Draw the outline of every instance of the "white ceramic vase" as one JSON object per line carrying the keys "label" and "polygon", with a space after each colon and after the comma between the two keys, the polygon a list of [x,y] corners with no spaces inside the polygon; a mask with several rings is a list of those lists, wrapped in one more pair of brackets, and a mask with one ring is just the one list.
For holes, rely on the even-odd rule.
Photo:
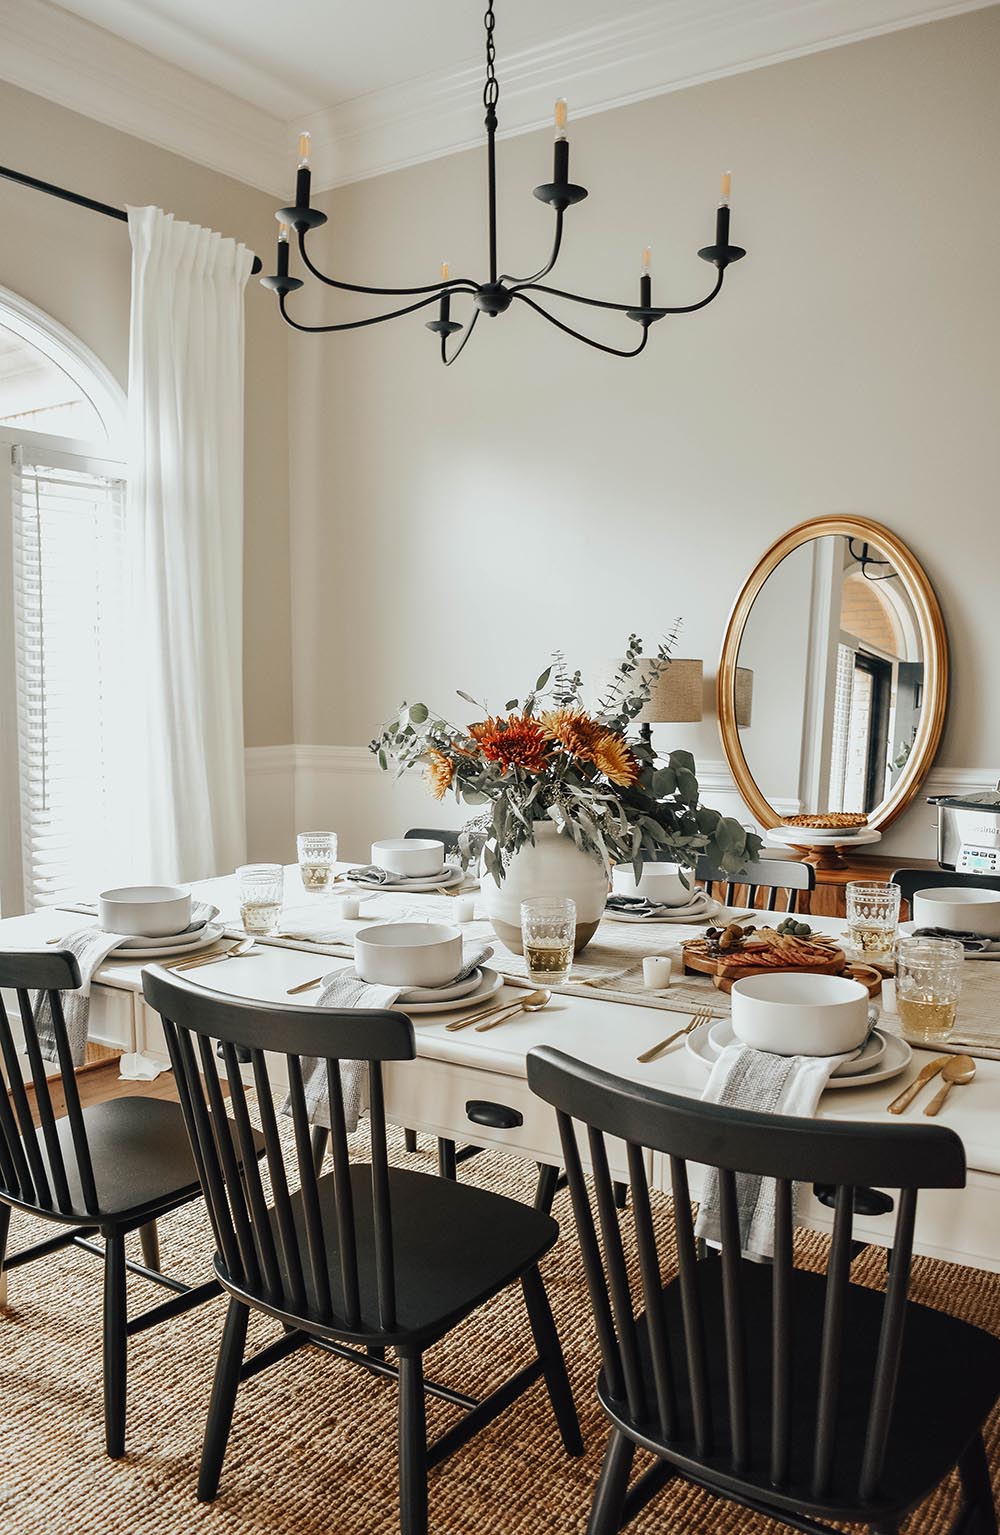
{"label": "white ceramic vase", "polygon": [[536,823],[534,827],[535,844],[528,843],[512,855],[502,854],[506,876],[500,885],[482,863],[480,872],[482,899],[497,937],[511,952],[522,953],[520,905],[523,900],[538,896],[571,898],[575,902],[577,915],[575,952],[580,952],[592,937],[603,914],[608,893],[608,881],[602,864],[597,858],[579,849],[568,834],[562,834],[552,823]]}

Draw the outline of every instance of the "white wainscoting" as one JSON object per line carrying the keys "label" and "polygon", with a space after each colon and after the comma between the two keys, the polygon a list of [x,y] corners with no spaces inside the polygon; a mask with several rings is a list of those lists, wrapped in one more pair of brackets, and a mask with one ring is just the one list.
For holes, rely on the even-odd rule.
{"label": "white wainscoting", "polygon": [[[261,860],[294,861],[296,829],[334,829],[339,833],[341,856],[358,861],[367,859],[372,840],[414,826],[455,826],[461,818],[451,797],[439,805],[427,791],[420,773],[408,773],[400,779],[380,771],[373,755],[361,746],[286,745],[246,749],[248,857]],[[880,850],[901,858],[934,858],[936,851],[936,812],[926,801],[928,795],[964,794],[997,786],[998,769],[935,768],[914,803],[886,833]],[[701,759],[698,774],[705,803],[750,825],[750,819],[724,759]],[[779,802],[776,807],[786,814],[799,809],[796,802]]]}

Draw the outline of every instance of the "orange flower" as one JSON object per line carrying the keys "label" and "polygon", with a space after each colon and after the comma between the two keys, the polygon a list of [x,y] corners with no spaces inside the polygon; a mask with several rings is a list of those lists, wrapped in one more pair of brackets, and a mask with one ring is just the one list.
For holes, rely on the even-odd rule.
{"label": "orange flower", "polygon": [[545,712],[540,719],[543,730],[569,752],[587,761],[593,761],[593,751],[596,744],[606,732],[604,727],[598,724],[582,711],[562,710]]}
{"label": "orange flower", "polygon": [[435,798],[439,800],[443,798],[451,785],[454,774],[454,768],[450,759],[439,751],[432,749],[428,754],[428,763],[426,774],[428,784]]}
{"label": "orange flower", "polygon": [[505,771],[512,767],[520,767],[537,773],[546,767],[551,745],[536,720],[523,715],[509,715],[506,720],[495,716],[469,727],[468,733],[479,745],[486,759],[500,762]]}
{"label": "orange flower", "polygon": [[610,782],[623,787],[629,787],[635,784],[639,779],[641,771],[640,765],[623,738],[612,732],[607,732],[595,743],[591,760],[597,768]]}

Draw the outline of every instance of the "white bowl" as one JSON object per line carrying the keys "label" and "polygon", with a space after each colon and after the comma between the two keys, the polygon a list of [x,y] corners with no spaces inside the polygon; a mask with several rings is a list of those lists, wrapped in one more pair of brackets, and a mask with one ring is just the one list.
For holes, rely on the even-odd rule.
{"label": "white bowl", "polygon": [[640,880],[636,881],[632,866],[627,864],[617,865],[612,872],[612,885],[615,893],[627,897],[639,896],[657,904],[680,907],[689,904],[693,894],[693,887],[684,885],[681,879],[678,864],[665,862],[648,862],[643,864]]}
{"label": "white bowl", "polygon": [[939,927],[954,931],[970,931],[994,938],[1000,937],[1000,892],[973,888],[953,887],[938,887],[915,892],[913,899],[913,919],[917,927]]}
{"label": "white bowl", "polygon": [[436,839],[403,839],[380,840],[371,845],[371,864],[395,874],[407,877],[433,877],[442,872],[444,865],[444,844]]}
{"label": "white bowl", "polygon": [[743,1043],[774,1054],[824,1056],[846,1052],[859,1046],[867,1035],[870,1000],[867,988],[857,981],[843,977],[787,972],[741,979],[734,983],[731,993],[733,1034]]}
{"label": "white bowl", "polygon": [[444,923],[399,922],[369,926],[355,937],[355,969],[361,978],[370,983],[404,987],[435,987],[451,982],[463,966],[463,939],[459,927]]}
{"label": "white bowl", "polygon": [[158,885],[150,886],[122,887],[101,892],[98,902],[100,928],[106,932],[132,936],[158,937],[179,934],[189,926],[191,921],[192,900],[190,892],[181,887]]}

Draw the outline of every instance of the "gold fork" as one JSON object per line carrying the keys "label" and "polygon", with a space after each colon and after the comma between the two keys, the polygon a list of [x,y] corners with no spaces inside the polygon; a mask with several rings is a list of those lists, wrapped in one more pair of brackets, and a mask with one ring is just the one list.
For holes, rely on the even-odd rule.
{"label": "gold fork", "polygon": [[689,1023],[635,1058],[640,1063],[649,1063],[665,1049],[677,1040],[691,1033],[701,1024],[711,1021],[714,1015],[707,1008],[699,1008],[694,1013]]}

